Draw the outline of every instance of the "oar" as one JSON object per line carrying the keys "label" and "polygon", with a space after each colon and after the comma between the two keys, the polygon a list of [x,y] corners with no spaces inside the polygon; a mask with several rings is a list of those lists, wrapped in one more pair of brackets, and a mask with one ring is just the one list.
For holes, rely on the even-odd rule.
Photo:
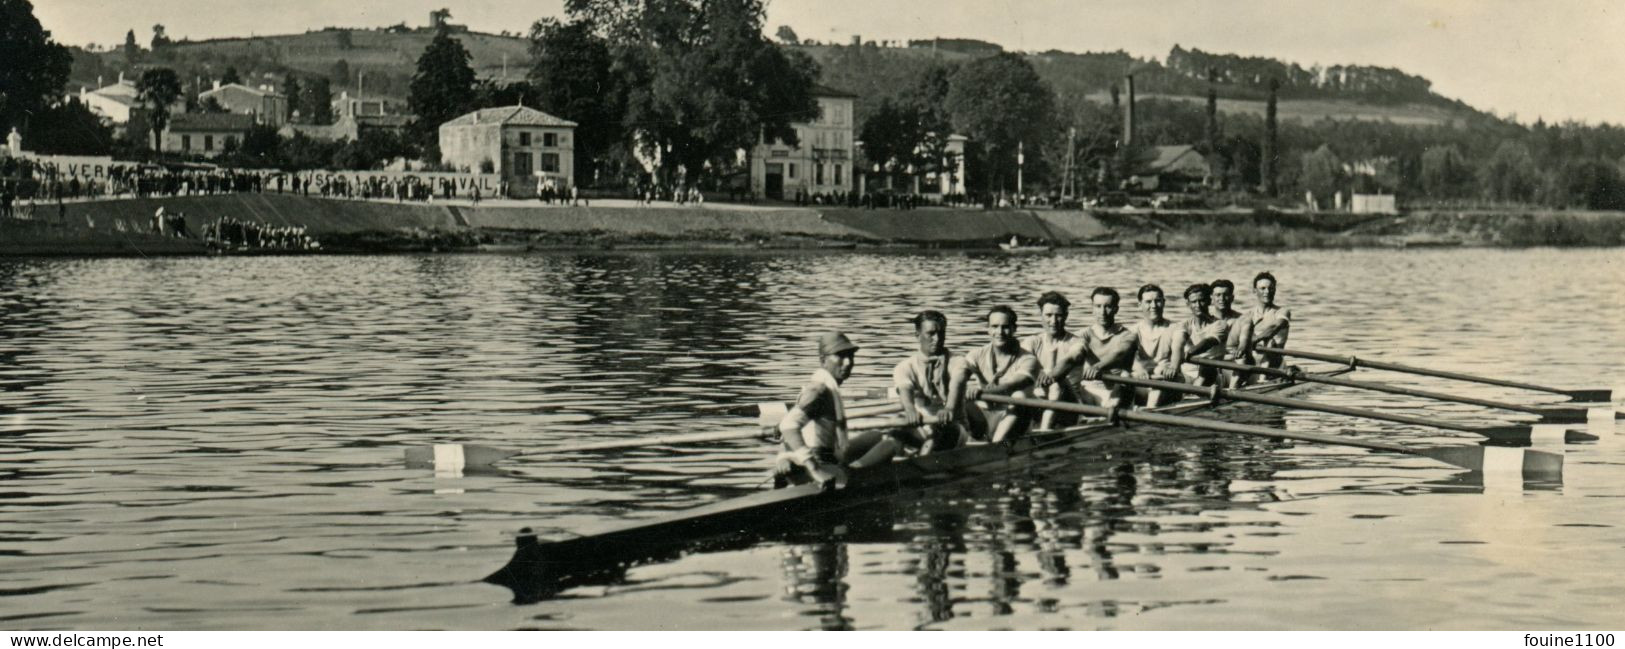
{"label": "oar", "polygon": [[[1564,424],[1586,423],[1588,419],[1588,409],[1580,408],[1549,407],[1530,406],[1457,395],[1420,390],[1381,383],[1360,381],[1336,377],[1257,366],[1251,366],[1216,359],[1198,358],[1186,358],[1187,362],[1207,367],[1324,384],[1437,400],[1540,415],[1543,423]],[[1610,409],[1598,409],[1624,419],[1625,413],[1616,413]]]}
{"label": "oar", "polygon": [[[1203,395],[1220,400],[1225,399],[1387,421],[1470,433],[1501,441],[1527,442],[1534,431],[1531,425],[1519,425],[1492,427],[1474,427],[1433,419],[1339,406],[1246,391],[1225,389],[1218,386],[1203,387],[1182,383],[1104,374],[1099,377],[1105,381],[1172,392]],[[1564,428],[1564,439],[1569,442],[1597,440],[1596,436]]]}
{"label": "oar", "polygon": [[[770,432],[761,428],[711,433],[641,437],[587,443],[527,451],[522,451],[477,445],[441,444],[430,447],[415,447],[404,450],[408,468],[432,468],[437,471],[459,471],[486,468],[509,458],[543,454],[562,454],[697,443],[756,438],[768,439]],[[867,419],[848,424],[848,431],[895,428],[908,425],[902,417]]]}
{"label": "oar", "polygon": [[[759,414],[759,403],[741,403],[699,407],[696,409],[708,415],[738,415],[742,416]],[[870,390],[858,394],[864,399],[847,403],[846,407],[849,411],[854,409],[884,405],[893,401],[885,396],[885,391]],[[881,396],[876,397],[869,396],[878,392]]]}
{"label": "oar", "polygon": [[[1518,470],[1525,475],[1561,475],[1563,460],[1561,455],[1531,449],[1475,446],[1445,447],[1412,447],[1333,436],[1287,431],[1282,429],[1143,411],[1119,410],[1115,413],[1122,420],[1270,438],[1288,439],[1429,457],[1444,463],[1472,471]],[[984,394],[981,399],[988,402],[1038,409],[1053,409],[1104,418],[1112,413],[1109,409],[1067,402],[1010,397]]]}
{"label": "oar", "polygon": [[1557,394],[1568,396],[1572,401],[1611,403],[1613,398],[1613,389],[1589,389],[1569,390],[1492,378],[1357,358],[1353,356],[1340,356],[1315,352],[1266,347],[1259,347],[1259,351],[1269,353],[1317,360],[1359,367],[1414,374]]}

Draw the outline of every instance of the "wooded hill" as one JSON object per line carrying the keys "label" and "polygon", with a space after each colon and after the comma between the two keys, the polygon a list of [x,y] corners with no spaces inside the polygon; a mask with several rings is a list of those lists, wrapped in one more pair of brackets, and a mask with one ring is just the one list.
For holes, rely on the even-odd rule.
{"label": "wooded hill", "polygon": [[[1416,125],[1441,125],[1479,113],[1465,104],[1432,94],[1428,80],[1393,69],[1353,65],[1312,68],[1266,58],[1210,53],[1174,46],[1165,61],[1138,58],[1123,52],[1072,53],[1055,50],[1024,55],[1061,98],[1073,96],[1108,105],[1112,85],[1122,86],[1124,73],[1135,72],[1137,97],[1205,101],[1208,69],[1217,70],[1220,112],[1262,115],[1266,91],[1263,85],[1270,76],[1282,80],[1280,113],[1283,120],[1362,119]],[[98,53],[76,48],[70,88],[111,82],[120,73],[152,66],[172,67],[189,87],[201,78],[204,86],[234,66],[248,83],[277,85],[285,74],[328,77],[335,91],[356,91],[359,82],[368,95],[404,102],[417,58],[434,35],[433,28],[396,26],[372,29],[330,28],[305,33],[172,42],[154,51],[143,48],[132,57],[125,47]],[[788,45],[813,57],[824,67],[824,84],[859,94],[860,121],[875,99],[906,85],[934,61],[964,62],[1003,51],[997,44],[971,39],[911,40],[906,47],[880,47],[872,42],[860,45]],[[529,41],[521,36],[482,33],[458,29],[454,34],[471,54],[471,64],[480,78],[517,82],[529,69]]]}

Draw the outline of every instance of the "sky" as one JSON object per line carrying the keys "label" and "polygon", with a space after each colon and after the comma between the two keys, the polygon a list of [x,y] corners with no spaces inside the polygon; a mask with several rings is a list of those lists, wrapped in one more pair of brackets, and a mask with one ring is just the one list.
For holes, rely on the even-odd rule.
{"label": "sky", "polygon": [[[1305,66],[1347,64],[1393,67],[1432,80],[1435,92],[1526,123],[1536,120],[1625,123],[1625,3],[1612,0],[1013,0],[768,0],[767,34],[789,24],[801,38],[846,43],[856,34],[867,40],[902,40],[938,37],[973,38],[997,43],[1010,50],[1123,51],[1144,58],[1163,59],[1174,45],[1211,52],[1278,58]],[[562,0],[33,0],[36,14],[59,42],[78,45],[122,43],[125,31],[134,28],[141,43],[150,40],[152,24],[164,24],[170,37],[195,39],[302,32],[327,26],[362,27],[427,24],[429,11],[448,7],[453,21],[483,32],[525,32],[537,18],[562,15]]]}

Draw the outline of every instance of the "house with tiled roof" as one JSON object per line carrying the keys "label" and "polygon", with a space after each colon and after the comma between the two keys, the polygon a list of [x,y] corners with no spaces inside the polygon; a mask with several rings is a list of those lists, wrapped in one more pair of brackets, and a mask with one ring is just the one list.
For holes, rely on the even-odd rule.
{"label": "house with tiled roof", "polygon": [[[145,109],[139,99],[135,81],[125,79],[121,71],[117,82],[91,90],[82,86],[77,95],[68,95],[65,99],[77,100],[110,125],[121,126],[129,123],[132,111]],[[170,108],[170,114],[184,113],[186,109],[185,98],[178,98]]]}
{"label": "house with tiled roof", "polygon": [[478,173],[487,169],[499,175],[508,187],[508,195],[516,197],[532,197],[543,184],[563,189],[573,185],[575,123],[523,105],[477,110],[446,122],[439,127],[439,142],[442,162],[459,170]]}
{"label": "house with tiled roof", "polygon": [[237,147],[255,123],[255,117],[251,115],[231,113],[189,113],[171,116],[161,141],[161,151],[166,152],[214,157],[228,149]]}
{"label": "house with tiled roof", "polygon": [[1191,145],[1152,146],[1149,152],[1154,155],[1146,165],[1133,174],[1132,183],[1142,189],[1154,191],[1185,191],[1209,182],[1212,172],[1210,163],[1203,154]]}
{"label": "house with tiled roof", "polygon": [[286,123],[289,110],[287,97],[268,86],[253,87],[236,83],[222,84],[216,80],[212,89],[200,93],[198,97],[199,102],[212,98],[231,113],[252,115],[258,123],[278,127]]}

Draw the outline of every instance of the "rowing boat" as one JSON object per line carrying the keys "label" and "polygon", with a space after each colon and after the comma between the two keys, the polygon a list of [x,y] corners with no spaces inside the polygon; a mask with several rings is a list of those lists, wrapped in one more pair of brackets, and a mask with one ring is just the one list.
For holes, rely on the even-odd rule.
{"label": "rowing boat", "polygon": [[1013,245],[1008,242],[998,244],[1002,251],[1009,254],[1041,254],[1048,253],[1053,251],[1053,247],[1048,245],[1029,245],[1021,244]]}
{"label": "rowing boat", "polygon": [[[542,541],[528,527],[520,531],[512,558],[484,581],[512,589],[518,602],[539,601],[576,585],[613,580],[629,566],[674,556],[694,547],[728,545],[728,541],[776,527],[782,528],[907,491],[923,489],[980,476],[1009,472],[1035,460],[1093,450],[1122,442],[1129,429],[1098,420],[1059,430],[1039,432],[1007,443],[974,445],[852,472],[845,488],[825,491],[816,485],[806,484],[749,494],[647,520],[617,524],[562,540]],[[1290,395],[1313,389],[1321,384],[1285,380],[1252,385],[1246,391]],[[1242,404],[1187,401],[1153,409],[1165,414],[1185,414]],[[1336,376],[1352,372],[1352,368],[1341,368],[1317,376]]]}

